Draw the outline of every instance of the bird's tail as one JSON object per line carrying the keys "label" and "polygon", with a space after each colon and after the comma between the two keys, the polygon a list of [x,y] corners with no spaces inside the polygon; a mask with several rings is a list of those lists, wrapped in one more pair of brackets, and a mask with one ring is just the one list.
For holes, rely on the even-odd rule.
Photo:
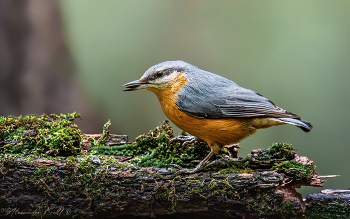
{"label": "bird's tail", "polygon": [[292,124],[300,128],[305,132],[311,132],[309,131],[313,130],[313,126],[308,122],[307,121],[296,118],[275,118],[279,120],[280,120],[280,121],[285,123]]}

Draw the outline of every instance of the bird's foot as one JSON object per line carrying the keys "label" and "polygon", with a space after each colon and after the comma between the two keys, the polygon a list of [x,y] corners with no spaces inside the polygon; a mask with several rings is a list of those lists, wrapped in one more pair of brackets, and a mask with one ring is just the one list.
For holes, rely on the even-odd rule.
{"label": "bird's foot", "polygon": [[167,166],[167,170],[169,167],[172,167],[176,168],[180,170],[185,169],[183,168],[177,164],[171,164]]}
{"label": "bird's foot", "polygon": [[180,166],[176,164],[172,164],[167,167],[173,167],[179,169],[174,175],[175,176],[179,174],[183,174],[185,173],[189,174],[194,173],[203,169],[206,165],[205,165],[206,163],[215,152],[215,151],[212,150],[197,166],[193,169],[187,169],[183,168]]}
{"label": "bird's foot", "polygon": [[183,143],[182,146],[182,148],[184,148],[188,146],[196,141],[200,142],[203,141],[198,138],[194,136],[185,136],[181,135],[171,139],[168,144],[170,144],[174,142],[179,142]]}
{"label": "bird's foot", "polygon": [[229,169],[230,165],[230,164],[228,160],[224,159],[217,159],[219,160],[215,160],[211,162],[205,164],[205,168],[206,168],[219,164],[223,164],[223,163],[227,165]]}
{"label": "bird's foot", "polygon": [[175,176],[183,174],[191,174],[196,172],[200,170],[201,169],[203,168],[197,168],[197,167],[193,169],[182,168],[182,167],[176,164],[171,164],[166,168],[173,167],[179,169],[174,173],[174,177]]}
{"label": "bird's foot", "polygon": [[193,169],[190,169],[184,168],[176,164],[172,164],[168,165],[167,170],[169,167],[173,167],[179,169],[174,173],[174,177],[175,176],[183,174],[191,174],[199,171],[212,166],[219,164],[225,163],[228,167],[229,168],[230,166],[229,161],[225,159],[219,159],[208,163],[204,163],[200,164]]}
{"label": "bird's foot", "polygon": [[228,152],[229,152],[229,156],[232,158],[238,158],[238,149],[240,149],[241,148],[239,144],[235,144],[231,145],[228,145],[224,147],[227,148]]}
{"label": "bird's foot", "polygon": [[197,172],[197,170],[193,169],[189,169],[185,168],[180,170],[179,170],[175,172],[174,176],[180,175],[183,174],[191,174]]}

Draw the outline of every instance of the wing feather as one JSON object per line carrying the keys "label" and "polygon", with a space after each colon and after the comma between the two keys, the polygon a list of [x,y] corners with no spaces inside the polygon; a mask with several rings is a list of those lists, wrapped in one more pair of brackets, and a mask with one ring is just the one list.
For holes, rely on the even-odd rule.
{"label": "wing feather", "polygon": [[[239,86],[233,82],[221,76],[208,72],[202,73],[200,77],[193,75],[188,75],[188,83],[178,92],[177,99],[177,105],[178,109],[193,116],[211,118],[249,117],[276,117],[301,118],[278,107],[271,101],[259,94],[251,90]],[[192,76],[195,80],[191,78]]]}

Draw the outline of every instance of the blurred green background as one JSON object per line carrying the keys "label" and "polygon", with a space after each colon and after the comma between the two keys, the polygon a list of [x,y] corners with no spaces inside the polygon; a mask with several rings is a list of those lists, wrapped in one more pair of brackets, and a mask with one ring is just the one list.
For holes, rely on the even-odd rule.
{"label": "blurred green background", "polygon": [[[319,175],[340,174],[337,178],[328,179],[324,188],[301,188],[303,195],[323,189],[349,189],[350,173],[349,169],[350,141],[350,89],[348,85],[350,78],[350,1],[344,0],[246,1],[176,1],[154,0],[143,1],[95,0],[63,0],[57,1],[39,0],[10,1],[2,0],[0,4],[0,98],[0,114],[56,113],[77,111],[82,113],[83,121],[76,121],[84,132],[100,132],[104,122],[111,118],[113,133],[129,135],[130,140],[152,129],[166,119],[155,95],[148,91],[123,92],[123,84],[139,78],[149,67],[166,60],[183,60],[201,68],[231,79],[239,85],[258,92],[282,108],[298,115],[313,124],[314,130],[307,134],[292,125],[287,125],[261,130],[241,143],[240,156],[246,156],[253,149],[267,147],[276,142],[291,143],[299,155],[306,156],[315,162]],[[30,42],[30,46],[18,44],[18,42]],[[10,63],[7,58],[12,56],[15,61]],[[18,95],[16,88],[23,90]],[[176,128],[176,135],[181,132]]]}

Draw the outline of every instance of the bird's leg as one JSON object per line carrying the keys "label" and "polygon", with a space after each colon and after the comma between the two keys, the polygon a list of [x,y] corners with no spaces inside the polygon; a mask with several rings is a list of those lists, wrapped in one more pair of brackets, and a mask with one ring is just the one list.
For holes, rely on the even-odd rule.
{"label": "bird's leg", "polygon": [[187,169],[183,168],[176,164],[171,164],[167,167],[174,167],[179,169],[176,173],[175,171],[175,176],[179,174],[187,173],[189,174],[194,173],[198,171],[203,169],[206,165],[205,164],[216,151],[211,150],[211,151],[197,166],[193,169]]}
{"label": "bird's leg", "polygon": [[[238,157],[238,149],[240,149],[241,148],[239,144],[234,144],[232,145],[227,145],[225,146],[227,149],[229,153],[230,158],[232,158],[237,159]],[[229,169],[230,165],[227,159],[218,159],[206,164],[206,167],[208,167],[221,163],[225,163],[228,167]]]}
{"label": "bird's leg", "polygon": [[198,138],[194,136],[185,136],[181,135],[179,136],[178,136],[174,138],[170,139],[168,144],[170,144],[174,142],[181,142],[183,143],[182,148],[184,148],[188,146],[196,141],[200,142],[203,141]]}

